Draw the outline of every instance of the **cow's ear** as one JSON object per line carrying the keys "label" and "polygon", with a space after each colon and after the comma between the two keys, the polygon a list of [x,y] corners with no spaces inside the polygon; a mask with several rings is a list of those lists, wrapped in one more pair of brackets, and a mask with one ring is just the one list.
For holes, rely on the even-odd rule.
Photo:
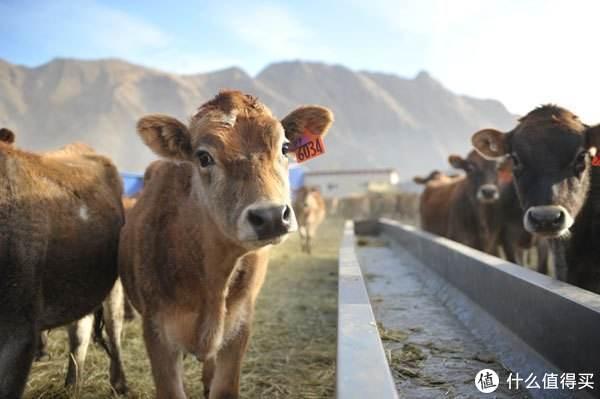
{"label": "cow's ear", "polygon": [[501,158],[507,154],[508,152],[507,134],[506,134],[494,129],[483,129],[474,134],[471,139],[472,144],[479,154],[489,160],[495,160]]}
{"label": "cow's ear", "polygon": [[179,160],[188,160],[191,156],[191,142],[189,132],[186,126],[176,119],[165,115],[155,114],[142,117],[137,124],[137,131],[144,142],[153,152],[162,157]]}
{"label": "cow's ear", "polygon": [[426,184],[427,180],[428,179],[419,176],[415,176],[414,178],[413,176],[413,182],[417,184],[422,185]]}
{"label": "cow's ear", "polygon": [[15,139],[15,134],[9,129],[5,128],[1,128],[0,131],[0,142],[3,142],[7,144],[11,144],[14,143]]}
{"label": "cow's ear", "polygon": [[585,140],[586,146],[595,156],[600,150],[600,124],[593,126],[588,128],[585,132]]}
{"label": "cow's ear", "polygon": [[314,135],[318,135],[325,136],[334,120],[332,112],[326,108],[318,106],[303,106],[293,111],[284,118],[281,122],[285,132],[286,138],[291,141],[308,132]]}
{"label": "cow's ear", "polygon": [[448,157],[448,161],[451,166],[457,169],[466,169],[466,165],[467,161],[462,158],[461,156],[457,155],[451,155]]}

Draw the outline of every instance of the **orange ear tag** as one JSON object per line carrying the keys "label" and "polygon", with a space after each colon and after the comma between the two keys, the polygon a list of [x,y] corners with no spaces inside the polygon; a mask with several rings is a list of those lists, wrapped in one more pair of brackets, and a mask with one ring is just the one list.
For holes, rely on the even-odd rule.
{"label": "orange ear tag", "polygon": [[296,155],[296,159],[298,163],[301,163],[321,155],[325,153],[325,148],[322,137],[319,135],[314,135],[306,129],[303,134],[300,138],[296,139],[293,145],[293,150]]}
{"label": "orange ear tag", "polygon": [[593,157],[592,162],[592,166],[596,167],[600,166],[600,154],[597,154]]}

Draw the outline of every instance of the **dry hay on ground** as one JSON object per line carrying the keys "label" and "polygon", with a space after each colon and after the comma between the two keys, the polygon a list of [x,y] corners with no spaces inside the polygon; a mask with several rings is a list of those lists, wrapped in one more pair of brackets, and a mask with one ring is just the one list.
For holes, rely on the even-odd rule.
{"label": "dry hay on ground", "polygon": [[[335,374],[337,305],[337,257],[343,224],[341,220],[333,219],[325,222],[321,227],[314,242],[313,256],[301,252],[298,236],[294,234],[285,244],[275,247],[264,287],[258,299],[252,339],[242,370],[241,395],[245,398],[328,398],[334,396]],[[66,332],[64,328],[50,332],[48,352],[52,358],[34,364],[28,383],[25,398],[42,398],[47,399],[78,398],[87,399],[112,397],[108,380],[108,360],[102,349],[95,345],[90,345],[82,386],[79,393],[70,392],[63,387],[66,370],[68,351]],[[123,359],[130,390],[129,398],[153,398],[154,390],[142,337],[140,323],[138,318],[133,322],[127,324],[123,335]],[[184,361],[186,390],[190,398],[202,398],[201,367],[190,355]]]}

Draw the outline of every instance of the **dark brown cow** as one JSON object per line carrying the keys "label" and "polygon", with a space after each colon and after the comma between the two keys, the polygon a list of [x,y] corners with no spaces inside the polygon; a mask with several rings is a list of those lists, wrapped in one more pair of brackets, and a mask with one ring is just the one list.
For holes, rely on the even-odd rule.
{"label": "dark brown cow", "polygon": [[315,235],[318,228],[325,218],[326,214],[325,202],[321,194],[318,189],[306,187],[301,187],[296,193],[293,207],[296,215],[301,242],[301,250],[310,254],[311,252],[311,240]]}
{"label": "dark brown cow", "polygon": [[223,92],[201,107],[187,126],[175,119],[162,115],[145,116],[138,123],[138,133],[146,144],[157,154],[172,160],[154,164],[151,176],[122,231],[120,251],[120,273],[127,293],[142,318],[145,341],[151,363],[157,398],[185,398],[181,366],[181,353],[191,353],[204,363],[202,378],[208,398],[238,398],[241,361],[248,343],[255,300],[264,281],[270,246],[281,242],[296,226],[289,193],[287,143],[307,131],[319,135],[325,134],[332,122],[331,111],[315,106],[300,107],[279,122],[266,107],[253,97],[237,92]]}
{"label": "dark brown cow", "polygon": [[421,228],[426,231],[442,236],[447,236],[450,207],[450,199],[459,182],[465,178],[461,176],[449,176],[439,171],[435,170],[430,173],[426,178],[414,177],[413,180],[416,184],[423,184],[425,187],[419,198],[419,209]]}
{"label": "dark brown cow", "polygon": [[120,200],[122,191],[120,178],[114,165],[106,158],[96,154],[86,145],[74,144],[52,153],[36,154],[19,150],[12,145],[14,134],[4,128],[0,132],[0,223],[0,398],[16,398],[21,396],[34,355],[39,332],[78,320],[98,308],[113,286],[117,276],[117,255],[119,231],[123,222],[123,212]]}
{"label": "dark brown cow", "polygon": [[521,206],[525,211],[524,226],[530,233],[550,239],[555,258],[557,278],[596,292],[600,292],[600,251],[598,245],[600,234],[600,202],[596,199],[600,194],[600,172],[598,167],[592,167],[592,159],[600,142],[600,127],[588,128],[570,111],[554,105],[545,105],[532,111],[522,118],[514,129],[506,133],[491,129],[480,130],[471,139],[479,152],[489,158],[511,157],[514,164],[513,173]]}

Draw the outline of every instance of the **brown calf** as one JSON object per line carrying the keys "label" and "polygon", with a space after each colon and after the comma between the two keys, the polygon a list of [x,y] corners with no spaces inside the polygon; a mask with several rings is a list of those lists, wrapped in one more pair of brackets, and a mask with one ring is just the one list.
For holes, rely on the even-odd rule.
{"label": "brown calf", "polygon": [[326,214],[325,202],[320,192],[314,188],[302,187],[297,191],[293,206],[297,220],[299,233],[301,240],[301,250],[310,254],[311,252],[311,240],[315,235],[318,228],[325,218]]}
{"label": "brown calf", "polygon": [[449,162],[453,167],[464,170],[466,174],[465,178],[458,180],[449,200],[449,217],[447,237],[476,249],[496,255],[498,251],[496,246],[500,223],[498,216],[497,207],[500,193],[496,184],[497,178],[497,163],[485,159],[475,151],[471,151],[466,159],[456,155],[449,156]]}
{"label": "brown calf", "polygon": [[123,222],[123,212],[120,200],[122,190],[120,178],[114,165],[106,158],[95,154],[89,147],[79,144],[71,145],[60,151],[38,154],[21,151],[13,146],[14,134],[6,129],[0,129],[0,398],[13,398],[21,396],[36,348],[39,332],[78,320],[99,307],[113,286],[117,276],[117,254],[119,231]]}
{"label": "brown calf", "polygon": [[279,122],[265,106],[252,97],[238,92],[223,92],[201,107],[187,126],[169,116],[153,115],[142,118],[138,123],[138,134],[153,151],[171,160],[153,164],[151,176],[123,228],[120,249],[120,272],[127,294],[142,317],[145,341],[150,360],[158,398],[185,398],[181,366],[181,353],[191,353],[204,362],[203,377],[206,395],[210,398],[238,398],[241,361],[248,343],[255,301],[264,280],[271,245],[279,243],[297,226],[290,202],[288,175],[287,143],[307,131],[319,135],[325,134],[332,122],[331,111],[315,106],[300,107]]}
{"label": "brown calf", "polygon": [[423,184],[425,187],[419,198],[419,209],[421,228],[426,231],[441,236],[447,236],[450,207],[450,199],[459,182],[465,178],[461,176],[449,176],[439,171],[435,170],[430,173],[426,178],[418,177],[414,177],[413,180],[416,184]]}

